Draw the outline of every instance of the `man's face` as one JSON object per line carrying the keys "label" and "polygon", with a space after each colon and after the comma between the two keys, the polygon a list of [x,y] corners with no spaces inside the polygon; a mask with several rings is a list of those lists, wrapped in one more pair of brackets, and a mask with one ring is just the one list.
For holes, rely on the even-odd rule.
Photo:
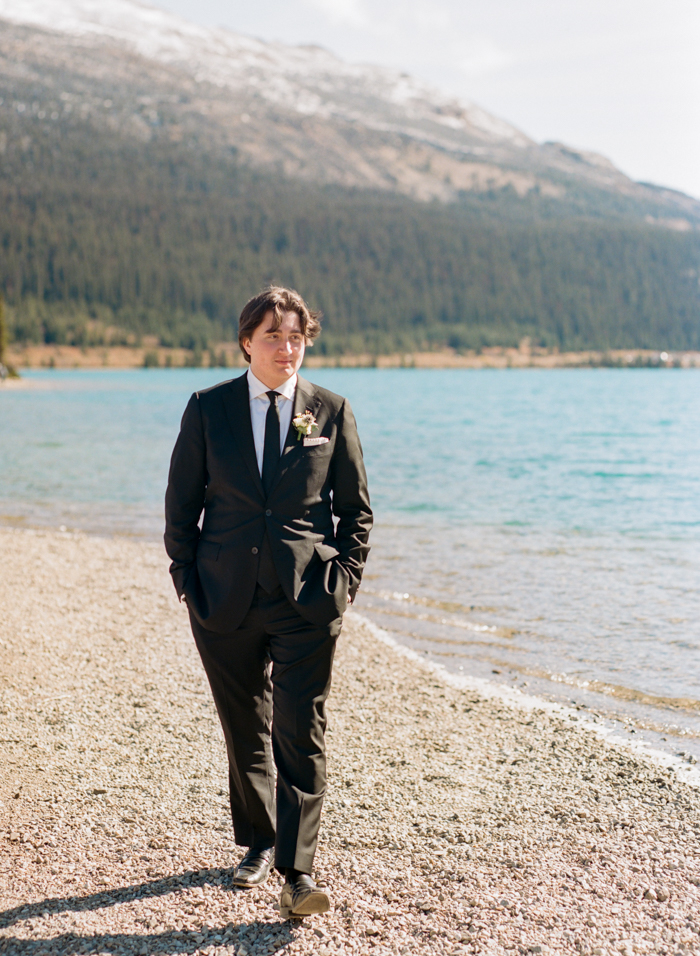
{"label": "man's face", "polygon": [[271,389],[277,388],[294,375],[302,364],[305,351],[305,340],[298,315],[291,311],[285,312],[279,329],[274,329],[274,314],[269,310],[261,323],[253,332],[251,337],[243,340],[242,344],[250,358],[251,371],[260,381]]}

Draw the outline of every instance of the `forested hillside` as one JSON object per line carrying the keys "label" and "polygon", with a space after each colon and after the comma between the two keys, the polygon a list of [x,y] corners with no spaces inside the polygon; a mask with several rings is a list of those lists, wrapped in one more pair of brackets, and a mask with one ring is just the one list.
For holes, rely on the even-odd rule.
{"label": "forested hillside", "polygon": [[268,281],[293,285],[326,315],[319,351],[337,352],[515,345],[526,335],[536,344],[569,348],[700,348],[700,233],[692,225],[693,201],[682,196],[685,219],[673,220],[676,199],[624,184],[609,189],[569,176],[559,193],[531,188],[523,195],[507,185],[464,190],[455,201],[418,201],[402,193],[315,182],[244,161],[235,145],[222,141],[204,109],[195,115],[155,113],[133,79],[88,81],[68,78],[56,67],[29,62],[39,47],[28,32],[0,71],[0,286],[5,296],[11,335],[17,340],[81,344],[133,342],[148,332],[166,345],[204,348],[213,341],[234,338],[238,313],[247,299]]}

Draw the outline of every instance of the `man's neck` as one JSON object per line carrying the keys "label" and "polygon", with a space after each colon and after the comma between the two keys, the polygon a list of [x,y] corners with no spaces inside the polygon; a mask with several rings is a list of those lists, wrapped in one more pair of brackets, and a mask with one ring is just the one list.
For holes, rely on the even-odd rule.
{"label": "man's neck", "polygon": [[248,368],[248,375],[252,377],[253,382],[256,382],[266,390],[278,390],[288,394],[296,387],[298,377],[297,372],[285,380],[274,385],[266,381],[254,372],[252,368]]}

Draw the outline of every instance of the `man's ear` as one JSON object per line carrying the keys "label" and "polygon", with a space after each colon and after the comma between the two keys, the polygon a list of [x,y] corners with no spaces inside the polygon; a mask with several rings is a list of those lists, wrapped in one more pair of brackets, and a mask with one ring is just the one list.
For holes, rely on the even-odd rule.
{"label": "man's ear", "polygon": [[248,355],[249,357],[251,354],[250,344],[250,340],[249,338],[245,338],[241,340],[241,343],[244,349]]}

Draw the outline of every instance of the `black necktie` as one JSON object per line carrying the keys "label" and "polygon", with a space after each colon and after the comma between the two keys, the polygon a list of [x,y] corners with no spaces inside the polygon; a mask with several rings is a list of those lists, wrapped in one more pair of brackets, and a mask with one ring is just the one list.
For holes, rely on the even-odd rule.
{"label": "black necktie", "polygon": [[269,494],[279,461],[280,455],[280,423],[278,401],[278,394],[274,391],[267,391],[270,402],[266,418],[263,455],[262,478],[263,487],[266,495]]}

